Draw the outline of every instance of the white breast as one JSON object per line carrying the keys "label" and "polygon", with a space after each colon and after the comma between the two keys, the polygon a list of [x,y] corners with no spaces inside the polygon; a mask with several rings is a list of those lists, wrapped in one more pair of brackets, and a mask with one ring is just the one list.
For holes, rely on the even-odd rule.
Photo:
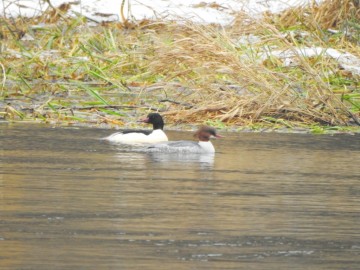
{"label": "white breast", "polygon": [[206,142],[200,141],[199,144],[202,149],[202,152],[207,153],[214,153],[215,151],[215,149],[213,145],[210,141]]}

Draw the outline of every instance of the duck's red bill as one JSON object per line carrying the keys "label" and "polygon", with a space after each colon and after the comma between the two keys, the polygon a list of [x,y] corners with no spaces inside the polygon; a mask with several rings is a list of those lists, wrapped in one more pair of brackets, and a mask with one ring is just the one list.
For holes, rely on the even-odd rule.
{"label": "duck's red bill", "polygon": [[138,122],[149,123],[149,118],[147,118],[149,117],[138,120]]}

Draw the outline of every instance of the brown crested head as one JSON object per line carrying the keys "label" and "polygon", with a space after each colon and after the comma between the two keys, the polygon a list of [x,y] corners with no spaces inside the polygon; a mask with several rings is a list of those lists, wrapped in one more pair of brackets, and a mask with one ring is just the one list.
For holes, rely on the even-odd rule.
{"label": "brown crested head", "polygon": [[205,142],[209,141],[211,137],[214,137],[219,138],[223,136],[218,135],[215,129],[215,128],[208,126],[201,126],[198,131],[194,134],[194,137],[198,138],[200,142],[201,141],[205,141]]}

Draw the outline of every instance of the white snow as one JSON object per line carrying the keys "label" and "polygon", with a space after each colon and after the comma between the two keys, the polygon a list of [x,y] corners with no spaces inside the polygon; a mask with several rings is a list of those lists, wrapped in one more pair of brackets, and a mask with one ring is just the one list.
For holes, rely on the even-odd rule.
{"label": "white snow", "polygon": [[[275,13],[280,12],[288,7],[309,4],[313,0],[289,0],[285,1],[279,0],[181,0],[126,0],[125,4],[126,16],[129,18],[134,18],[138,20],[145,18],[157,18],[178,19],[183,18],[192,20],[195,22],[229,24],[234,18],[235,11],[244,11],[250,14],[255,15],[265,11],[270,11]],[[120,7],[122,0],[73,0],[69,1],[59,0],[50,0],[53,6],[58,6],[63,3],[72,3],[72,12],[76,12],[98,21],[115,20],[120,19]],[[33,16],[38,15],[48,7],[48,3],[43,0],[2,0],[2,4],[0,4],[0,14],[3,16]],[[107,14],[112,16],[106,17],[99,14]]]}
{"label": "white snow", "polygon": [[260,60],[264,60],[270,56],[277,57],[283,61],[284,66],[289,66],[297,63],[296,59],[295,59],[297,55],[304,57],[310,57],[319,56],[323,55],[334,59],[338,62],[340,67],[356,75],[360,75],[360,58],[359,58],[352,54],[347,52],[343,53],[335,49],[330,48],[314,47],[304,47],[300,48],[296,48],[287,50],[281,50],[267,51],[260,54]]}

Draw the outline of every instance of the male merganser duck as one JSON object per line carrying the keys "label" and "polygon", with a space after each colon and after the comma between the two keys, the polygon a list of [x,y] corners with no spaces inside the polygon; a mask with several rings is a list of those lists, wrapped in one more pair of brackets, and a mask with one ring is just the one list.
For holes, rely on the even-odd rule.
{"label": "male merganser duck", "polygon": [[207,126],[203,126],[193,135],[199,139],[199,142],[189,141],[173,141],[158,143],[150,146],[146,149],[150,152],[175,152],[196,153],[214,153],[215,149],[213,145],[210,140],[212,136],[218,138],[223,137],[217,134],[215,129],[211,127]]}
{"label": "male merganser duck", "polygon": [[153,130],[150,134],[148,131],[124,132],[118,132],[111,135],[103,139],[113,142],[127,144],[146,143],[155,143],[168,141],[168,136],[163,132],[164,122],[160,114],[156,113],[151,113],[144,119],[140,120],[141,122],[148,123],[153,125]]}

